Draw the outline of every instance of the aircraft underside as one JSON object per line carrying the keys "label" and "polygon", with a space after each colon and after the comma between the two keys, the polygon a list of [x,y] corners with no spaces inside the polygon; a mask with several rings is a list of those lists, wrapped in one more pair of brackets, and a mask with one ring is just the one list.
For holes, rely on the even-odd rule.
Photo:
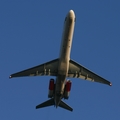
{"label": "aircraft underside", "polygon": [[68,78],[77,78],[87,80],[89,81],[102,83],[110,86],[113,85],[109,81],[105,79],[88,69],[74,61],[70,59],[70,55],[72,43],[73,33],[74,32],[75,20],[76,20],[74,11],[72,10],[70,10],[65,18],[64,25],[63,33],[60,51],[60,55],[58,59],[53,60],[39,65],[22,71],[12,74],[9,78],[17,77],[34,76],[56,76],[56,82],[54,79],[50,79],[49,85],[49,89],[48,96],[49,100],[40,104],[36,106],[37,110],[39,108],[41,108],[54,105],[55,107],[59,107],[58,106],[68,110],[73,111],[73,109],[61,100],[64,99],[68,99],[69,97],[70,92],[72,83],[70,80],[65,80]]}

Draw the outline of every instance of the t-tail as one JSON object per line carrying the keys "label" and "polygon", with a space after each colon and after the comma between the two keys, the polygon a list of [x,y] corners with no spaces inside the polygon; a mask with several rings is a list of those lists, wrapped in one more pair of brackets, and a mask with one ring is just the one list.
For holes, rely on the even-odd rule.
{"label": "t-tail", "polygon": [[[56,106],[54,100],[54,98],[50,99],[36,106],[36,109],[45,107],[52,106],[52,105]],[[67,110],[72,111],[74,110],[71,108],[71,107],[61,100],[58,106]]]}

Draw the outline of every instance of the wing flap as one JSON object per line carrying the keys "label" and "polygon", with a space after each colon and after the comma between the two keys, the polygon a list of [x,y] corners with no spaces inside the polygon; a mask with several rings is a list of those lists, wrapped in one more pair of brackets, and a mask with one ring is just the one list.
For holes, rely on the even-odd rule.
{"label": "wing flap", "polygon": [[17,77],[32,76],[39,76],[46,75],[53,76],[57,76],[58,63],[58,59],[54,59],[56,60],[53,60],[49,62],[36,66],[32,68],[31,68],[18,72],[11,75],[10,74],[10,78]]}
{"label": "wing flap", "polygon": [[79,78],[87,80],[94,82],[97,82],[109,85],[111,86],[112,84],[107,80],[98,75],[91,71],[81,65],[77,63],[72,60],[70,60],[69,63],[69,68],[68,77]]}

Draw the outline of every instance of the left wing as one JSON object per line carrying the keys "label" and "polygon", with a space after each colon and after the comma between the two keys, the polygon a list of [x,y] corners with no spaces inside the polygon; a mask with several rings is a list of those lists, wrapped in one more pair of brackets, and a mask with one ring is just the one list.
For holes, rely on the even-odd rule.
{"label": "left wing", "polygon": [[107,80],[94,73],[81,65],[77,63],[72,60],[70,60],[69,63],[69,70],[67,78],[68,77],[74,77],[83,79],[88,80],[93,82],[97,82],[109,85],[111,86],[112,84]]}
{"label": "left wing", "polygon": [[10,76],[9,78],[17,77],[32,76],[40,76],[44,75],[57,76],[58,71],[57,73],[58,69],[58,60],[60,59],[56,59],[54,60],[53,60],[49,62],[39,65],[35,67],[31,68],[18,72],[11,75]]}

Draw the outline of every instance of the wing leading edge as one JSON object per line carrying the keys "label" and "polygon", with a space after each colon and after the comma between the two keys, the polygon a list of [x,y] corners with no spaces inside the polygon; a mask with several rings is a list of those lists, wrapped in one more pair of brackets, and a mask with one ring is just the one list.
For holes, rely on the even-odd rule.
{"label": "wing leading edge", "polygon": [[72,60],[70,60],[69,63],[69,68],[68,77],[79,78],[87,80],[94,82],[97,82],[105,84],[112,86],[111,82],[110,82],[107,80],[98,75],[91,71],[81,65],[77,63]]}
{"label": "wing leading edge", "polygon": [[8,78],[18,77],[33,76],[41,76],[46,75],[53,76],[57,76],[58,62],[59,59],[54,59],[56,60],[53,60],[49,62],[36,66],[32,68],[27,69],[13,74],[9,76],[11,77]]}

